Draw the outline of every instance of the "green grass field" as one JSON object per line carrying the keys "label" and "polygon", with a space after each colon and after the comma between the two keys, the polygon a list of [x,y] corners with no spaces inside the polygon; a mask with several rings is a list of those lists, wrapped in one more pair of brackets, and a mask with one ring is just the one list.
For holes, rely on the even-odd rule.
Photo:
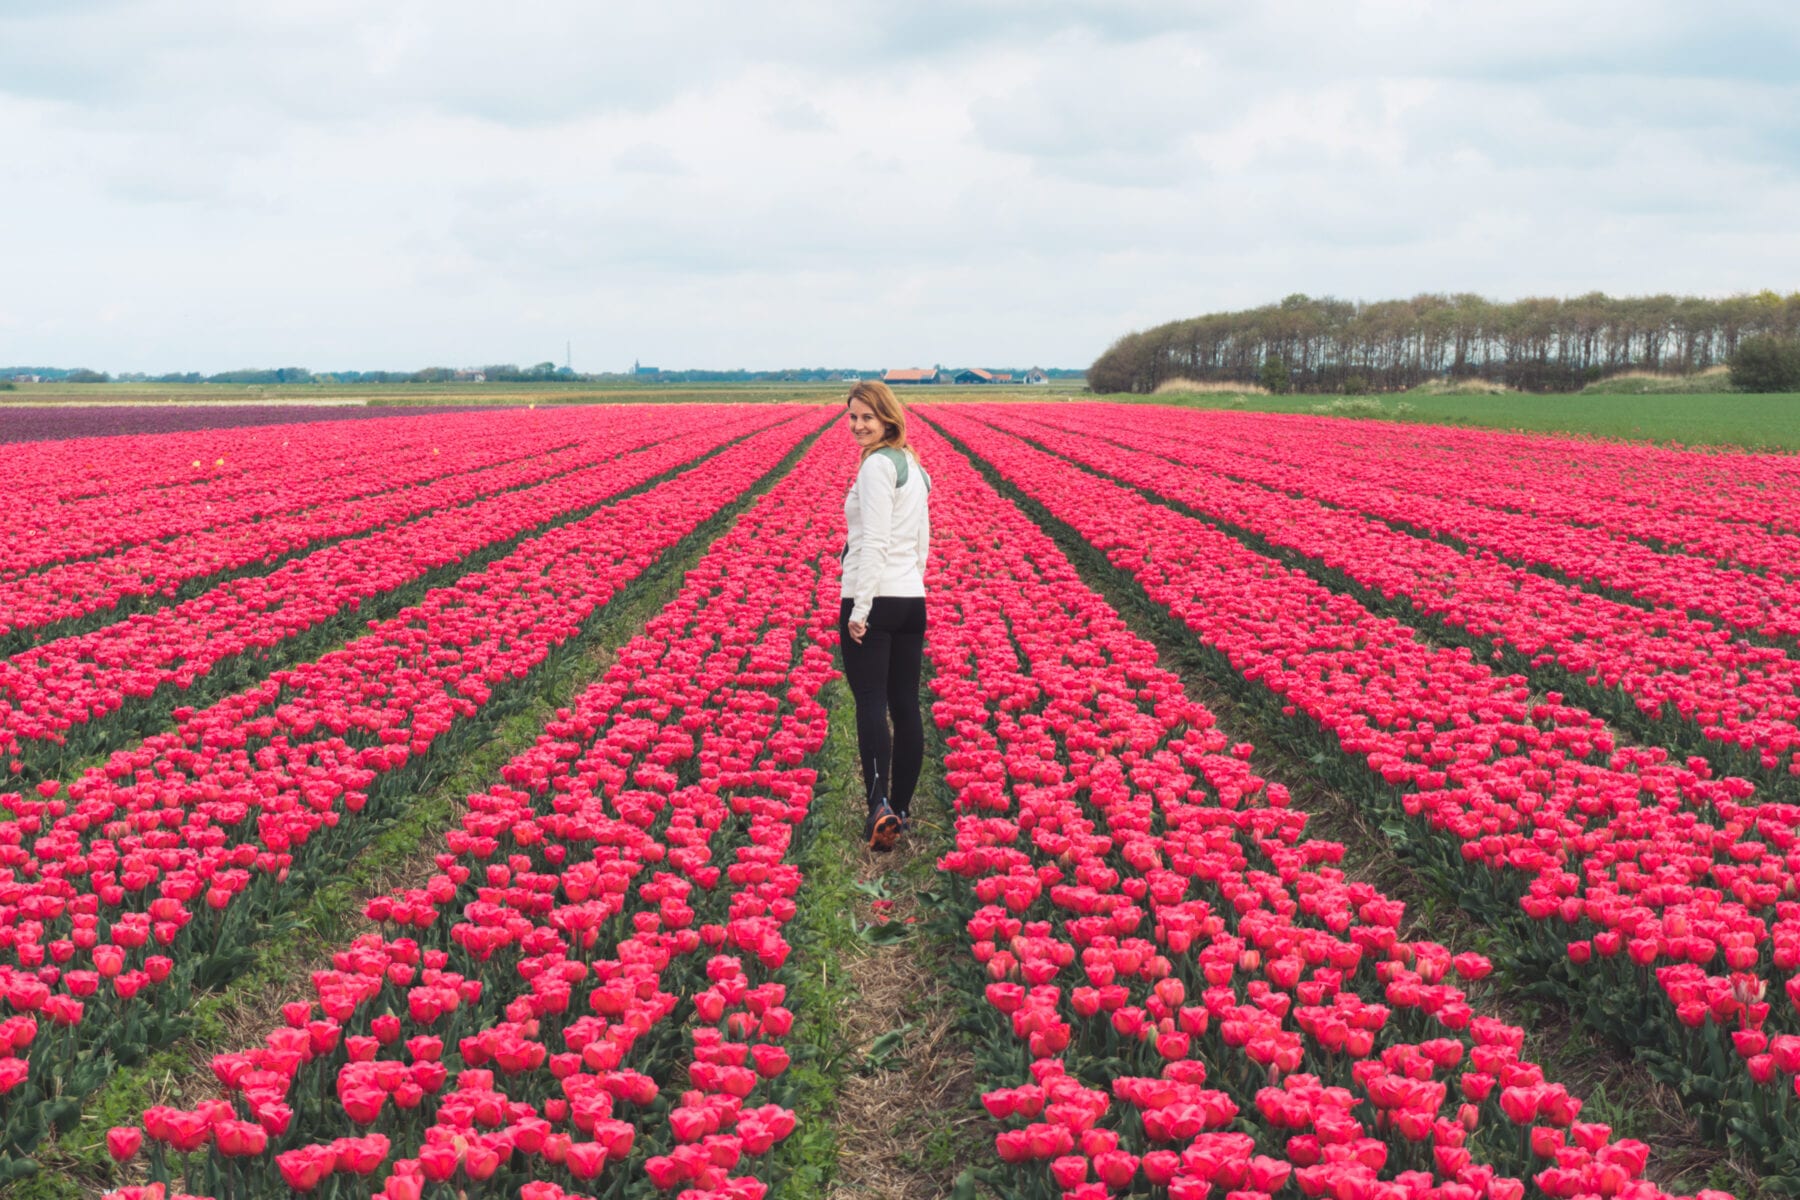
{"label": "green grass field", "polygon": [[1182,407],[1316,414],[1382,419],[1414,423],[1589,435],[1604,438],[1786,452],[1800,451],[1800,394],[1564,394],[1436,395],[1416,392],[1368,397],[1233,395],[1119,396],[1106,398],[1139,403],[1167,403]]}
{"label": "green grass field", "polygon": [[[984,400],[1057,402],[1090,399],[1215,409],[1319,414],[1459,426],[1592,435],[1603,438],[1800,452],[1800,395],[1688,394],[1670,392],[1610,394],[1595,390],[1577,394],[1441,394],[1422,389],[1402,394],[1364,397],[1197,394],[1095,397],[1067,381],[1036,388],[932,387],[902,391],[907,402]],[[0,406],[56,404],[320,404],[396,405],[447,404],[539,405],[622,402],[702,403],[839,402],[847,387],[842,383],[662,384],[621,381],[617,383],[309,384],[284,385],[26,384],[0,394]]]}

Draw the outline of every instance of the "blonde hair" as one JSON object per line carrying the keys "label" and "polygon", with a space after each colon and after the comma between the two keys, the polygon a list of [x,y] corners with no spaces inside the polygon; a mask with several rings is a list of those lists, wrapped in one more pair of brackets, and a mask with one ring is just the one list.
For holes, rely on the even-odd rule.
{"label": "blonde hair", "polygon": [[890,448],[910,452],[917,461],[918,453],[908,442],[905,409],[892,390],[883,382],[876,380],[865,380],[857,383],[849,390],[845,407],[859,399],[869,406],[884,426],[883,438],[874,445],[863,449],[861,456],[863,460],[879,449]]}

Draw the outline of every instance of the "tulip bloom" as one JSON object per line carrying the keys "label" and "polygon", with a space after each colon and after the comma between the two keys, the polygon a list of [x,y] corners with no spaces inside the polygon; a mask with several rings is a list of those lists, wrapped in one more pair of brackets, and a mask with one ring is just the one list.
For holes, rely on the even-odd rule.
{"label": "tulip bloom", "polygon": [[[1035,529],[1001,501],[932,432],[917,439],[934,460],[937,589],[958,599],[961,622],[930,639],[948,784],[958,793],[957,847],[939,865],[969,879],[975,911],[964,915],[974,957],[987,968],[990,1019],[1027,1043],[1040,1079],[1061,1065],[1045,1035],[1065,1028],[1093,1054],[1130,1054],[1139,1037],[1171,1073],[1188,1066],[1189,1039],[1218,1037],[1229,1069],[1268,1079],[1258,1115],[1313,1131],[1290,1138],[1291,1163],[1249,1154],[1208,1163],[1206,1185],[1280,1189],[1294,1163],[1329,1171],[1383,1169],[1388,1145],[1304,1089],[1318,1084],[1303,1072],[1310,1056],[1341,1055],[1361,1088],[1395,1113],[1382,1124],[1433,1147],[1433,1161],[1447,1180],[1474,1166],[1461,1125],[1438,1117],[1453,1081],[1469,1096],[1485,1096],[1503,1066],[1509,1088],[1542,1088],[1543,1076],[1518,1076],[1517,1032],[1479,1013],[1449,979],[1478,980],[1492,969],[1485,959],[1398,937],[1401,907],[1369,887],[1326,874],[1338,856],[1307,840],[1284,792],[1255,774],[1255,748],[1217,736],[1214,722],[1098,599],[1077,585]],[[1159,564],[1185,562],[1194,537],[1206,536],[1213,562],[1248,557],[1155,506],[1129,501],[961,409],[930,413],[929,423],[948,429],[1059,515],[1184,616],[1179,585],[1145,577],[1147,538]],[[1139,1107],[1145,1139],[1182,1145],[1238,1115],[1236,1104],[1198,1084],[1191,1097],[1116,1080],[1115,1097]],[[1014,712],[1054,724],[1067,746],[1101,745],[1109,723],[1128,713],[1173,747],[1169,772],[1157,779],[1145,759],[1125,769],[1046,744]],[[1022,1088],[988,1089],[983,1106],[1011,1125],[995,1141],[1003,1162],[1024,1163],[1050,1149],[1021,1107]],[[1062,932],[1086,979],[1043,1007],[1033,1001],[1034,963],[1056,961],[1040,938]],[[1398,1043],[1390,1019],[1400,1008],[1432,1023],[1441,1035],[1411,1046]],[[1190,961],[1205,993],[1193,1004],[1169,965],[1177,954]],[[1221,611],[1260,602],[1262,585],[1248,579],[1216,602]],[[1348,979],[1378,975],[1389,1003],[1373,1004]],[[1172,1195],[1190,1193],[1185,1155],[1165,1181]],[[1242,936],[1230,936],[1213,911],[1229,907]],[[1097,827],[1111,836],[1088,849],[1079,833]],[[1104,647],[1104,656],[1075,657],[1073,646]],[[1092,1167],[1108,1151],[1081,1146]],[[1154,922],[1145,923],[1140,906],[1155,900]],[[1064,1103],[1053,1100],[1042,1112],[1051,1121]],[[1109,523],[1129,503],[1129,523]],[[1393,783],[1412,779],[1394,763]],[[1162,537],[1181,524],[1185,541]],[[1453,1075],[1472,1056],[1478,1069]]]}

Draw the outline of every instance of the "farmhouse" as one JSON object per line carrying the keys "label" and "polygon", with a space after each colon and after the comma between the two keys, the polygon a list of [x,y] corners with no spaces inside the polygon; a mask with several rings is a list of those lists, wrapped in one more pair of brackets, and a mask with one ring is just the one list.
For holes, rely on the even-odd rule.
{"label": "farmhouse", "polygon": [[936,384],[940,382],[940,373],[938,369],[909,368],[884,371],[883,382],[891,385],[898,384]]}
{"label": "farmhouse", "polygon": [[953,381],[958,384],[992,384],[1013,382],[1013,375],[1009,372],[996,372],[978,368],[971,368],[958,373]]}
{"label": "farmhouse", "polygon": [[1022,382],[1027,385],[1047,385],[1050,380],[1049,375],[1042,368],[1033,367],[1022,375]]}

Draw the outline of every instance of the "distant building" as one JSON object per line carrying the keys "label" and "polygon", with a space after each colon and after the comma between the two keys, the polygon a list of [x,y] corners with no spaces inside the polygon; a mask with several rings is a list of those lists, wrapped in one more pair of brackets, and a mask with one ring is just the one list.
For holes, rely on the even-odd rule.
{"label": "distant building", "polygon": [[634,360],[633,371],[633,376],[657,376],[661,374],[660,369],[653,366],[646,366],[641,364]]}
{"label": "distant building", "polygon": [[1010,383],[1014,380],[1011,372],[996,372],[978,368],[971,368],[958,373],[953,381],[958,384],[985,384]]}
{"label": "distant building", "polygon": [[1050,381],[1049,374],[1040,368],[1034,367],[1023,374],[1022,382],[1027,385],[1047,385]]}
{"label": "distant building", "polygon": [[460,370],[455,373],[455,380],[459,382],[486,382],[487,377],[485,371],[479,370]]}
{"label": "distant building", "polygon": [[940,373],[938,369],[909,368],[889,370],[884,373],[882,381],[890,385],[901,384],[911,385],[930,384],[940,383]]}

